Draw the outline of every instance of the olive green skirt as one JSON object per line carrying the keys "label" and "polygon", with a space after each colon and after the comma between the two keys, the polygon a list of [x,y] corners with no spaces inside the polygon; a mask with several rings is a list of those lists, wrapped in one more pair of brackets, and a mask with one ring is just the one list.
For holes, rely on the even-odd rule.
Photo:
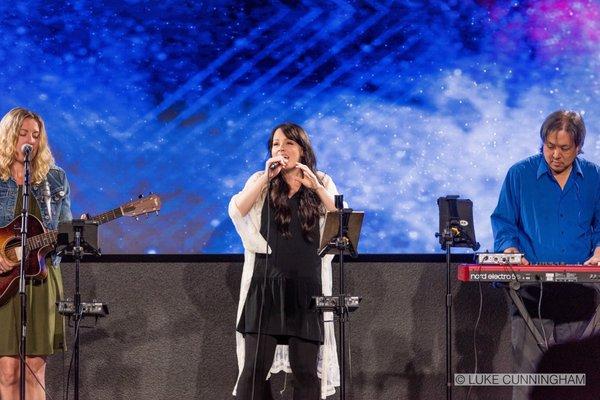
{"label": "olive green skirt", "polygon": [[[62,299],[63,291],[62,278],[60,269],[49,266],[47,279],[41,282],[27,281],[26,290],[28,298],[26,352],[28,356],[45,356],[54,354],[57,350],[64,350],[65,330],[64,317],[57,313],[56,302]],[[6,304],[0,307],[0,356],[17,356],[19,352],[20,326],[20,297],[17,292]]]}

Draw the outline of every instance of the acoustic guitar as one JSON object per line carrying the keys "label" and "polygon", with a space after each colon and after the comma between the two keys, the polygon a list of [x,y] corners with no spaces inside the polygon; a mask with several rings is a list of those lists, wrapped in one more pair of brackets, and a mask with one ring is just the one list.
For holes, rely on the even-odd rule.
{"label": "acoustic guitar", "polygon": [[[46,230],[40,220],[32,215],[28,215],[28,236],[25,253],[21,249],[21,216],[16,217],[8,224],[0,228],[0,254],[9,261],[16,264],[20,263],[22,252],[26,256],[25,270],[26,278],[43,280],[47,277],[48,271],[45,258],[55,247],[58,231],[52,230]],[[126,203],[114,209],[93,217],[88,218],[102,224],[124,216],[134,217],[159,211],[161,206],[161,201],[158,195],[152,194],[147,197],[141,197],[137,200]],[[18,290],[19,274],[19,265],[11,270],[0,275],[0,306],[6,303]]]}

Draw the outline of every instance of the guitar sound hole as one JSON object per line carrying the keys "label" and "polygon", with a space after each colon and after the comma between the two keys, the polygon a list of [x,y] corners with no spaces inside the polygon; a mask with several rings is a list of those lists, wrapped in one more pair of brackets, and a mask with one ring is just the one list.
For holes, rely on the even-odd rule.
{"label": "guitar sound hole", "polygon": [[14,263],[18,263],[19,261],[16,250],[15,249],[20,247],[20,239],[18,238],[11,238],[11,239],[6,242],[5,242],[3,250],[3,256],[10,262]]}

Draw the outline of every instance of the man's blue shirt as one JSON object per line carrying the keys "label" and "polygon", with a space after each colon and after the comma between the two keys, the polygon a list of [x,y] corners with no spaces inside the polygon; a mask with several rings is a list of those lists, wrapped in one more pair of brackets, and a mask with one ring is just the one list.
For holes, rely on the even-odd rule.
{"label": "man's blue shirt", "polygon": [[510,247],[517,247],[531,263],[549,262],[582,263],[590,257],[596,247],[600,245],[600,167],[584,159],[576,158],[569,177],[562,190],[541,153],[516,163],[510,168],[502,187],[497,206],[491,217],[492,227],[495,239],[494,246],[496,252],[501,252]]}

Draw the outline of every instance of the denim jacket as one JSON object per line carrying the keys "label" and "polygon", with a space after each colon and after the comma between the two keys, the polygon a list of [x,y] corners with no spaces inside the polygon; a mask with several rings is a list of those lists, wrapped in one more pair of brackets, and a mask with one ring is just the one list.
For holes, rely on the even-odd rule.
{"label": "denim jacket", "polygon": [[[44,182],[38,185],[31,185],[30,200],[36,199],[39,206],[44,227],[49,230],[57,230],[59,222],[64,222],[72,220],[72,216],[70,206],[70,187],[64,171],[60,167],[52,166],[47,174],[46,179],[48,181],[50,192],[50,197],[51,217],[48,213],[44,196]],[[18,186],[11,176],[9,179],[5,181],[0,179],[0,227],[3,227],[10,223],[15,217],[15,209],[17,201]],[[60,259],[53,256],[54,264],[57,265]]]}

